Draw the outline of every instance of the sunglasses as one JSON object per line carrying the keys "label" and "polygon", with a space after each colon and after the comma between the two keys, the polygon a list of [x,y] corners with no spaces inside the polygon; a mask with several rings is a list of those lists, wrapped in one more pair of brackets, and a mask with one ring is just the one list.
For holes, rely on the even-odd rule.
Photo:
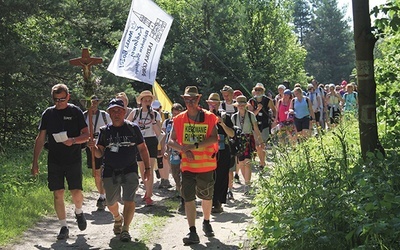
{"label": "sunglasses", "polygon": [[263,91],[263,89],[254,89],[254,90],[259,92]]}
{"label": "sunglasses", "polygon": [[53,101],[58,103],[59,102],[65,102],[67,100],[65,96],[64,98],[53,98]]}

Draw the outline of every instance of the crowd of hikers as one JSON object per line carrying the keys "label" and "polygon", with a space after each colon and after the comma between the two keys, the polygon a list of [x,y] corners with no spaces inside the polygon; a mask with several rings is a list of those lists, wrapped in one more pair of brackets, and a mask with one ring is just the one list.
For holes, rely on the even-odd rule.
{"label": "crowd of hikers", "polygon": [[[278,86],[276,95],[266,89],[262,83],[257,83],[252,89],[251,97],[244,95],[242,91],[226,85],[221,88],[218,93],[211,93],[205,101],[208,107],[201,107],[199,103],[202,97],[196,86],[187,86],[182,96],[185,107],[179,103],[173,103],[171,110],[164,110],[161,104],[148,89],[140,93],[136,99],[138,108],[128,108],[129,100],[125,92],[117,93],[109,103],[106,111],[97,109],[100,100],[96,95],[91,98],[91,109],[94,139],[89,141],[89,121],[88,112],[82,113],[78,107],[68,103],[70,96],[68,87],[62,84],[53,86],[51,94],[55,105],[43,112],[38,135],[35,142],[32,174],[36,175],[39,171],[38,159],[43,146],[49,151],[48,162],[48,175],[49,188],[54,194],[54,204],[61,227],[58,239],[62,240],[69,237],[64,201],[64,178],[73,197],[77,222],[80,230],[85,230],[87,225],[82,206],[82,172],[79,168],[81,161],[81,149],[87,140],[87,167],[95,166],[95,181],[99,196],[96,206],[101,210],[108,208],[114,217],[114,232],[123,241],[130,241],[129,227],[135,211],[135,197],[137,189],[142,186],[146,193],[140,198],[146,206],[153,206],[153,188],[165,189],[176,193],[181,200],[178,211],[186,214],[190,232],[183,238],[183,243],[188,245],[200,243],[195,224],[196,214],[196,197],[202,200],[203,219],[202,230],[207,237],[214,237],[214,232],[210,223],[210,215],[224,212],[223,206],[227,201],[235,202],[235,192],[241,192],[245,195],[251,194],[252,166],[256,166],[261,171],[266,169],[266,161],[267,151],[273,143],[294,146],[312,136],[336,126],[344,113],[355,114],[357,111],[358,99],[355,84],[344,81],[338,85],[332,84],[322,85],[313,79],[308,85],[295,84],[292,90],[286,83]],[[241,185],[243,190],[233,189],[234,183]],[[124,204],[123,212],[118,211],[120,201]],[[174,182],[170,183],[170,174]]]}

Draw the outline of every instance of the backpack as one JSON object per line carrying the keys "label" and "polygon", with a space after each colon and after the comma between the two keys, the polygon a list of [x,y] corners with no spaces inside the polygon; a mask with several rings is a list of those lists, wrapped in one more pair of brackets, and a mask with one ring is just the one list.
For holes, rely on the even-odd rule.
{"label": "backpack", "polygon": [[[231,155],[236,156],[242,156],[245,151],[247,144],[249,143],[248,138],[243,132],[241,128],[236,125],[236,113],[232,116],[235,123],[233,128],[234,132],[234,136],[231,138],[229,138],[229,144]],[[252,122],[250,112],[247,112],[251,123],[251,120]]]}

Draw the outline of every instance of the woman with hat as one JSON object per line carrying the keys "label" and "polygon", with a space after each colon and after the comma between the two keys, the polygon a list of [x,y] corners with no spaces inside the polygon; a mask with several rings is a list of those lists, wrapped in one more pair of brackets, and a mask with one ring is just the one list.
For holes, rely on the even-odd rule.
{"label": "woman with hat", "polygon": [[[144,181],[144,184],[146,192],[143,198],[147,206],[153,205],[153,201],[151,198],[153,194],[153,189],[154,179],[153,168],[157,158],[158,137],[161,133],[161,115],[156,111],[152,109],[151,105],[155,97],[150,90],[145,90],[140,93],[136,100],[141,107],[132,110],[127,119],[137,124],[141,130],[143,136],[148,149],[149,149],[151,174],[147,181]],[[141,176],[145,176],[143,175],[145,171],[144,164],[142,160],[138,154],[138,162],[140,170]]]}
{"label": "woman with hat", "polygon": [[219,111],[218,108],[220,105],[220,97],[218,93],[211,93],[209,97],[206,101],[209,107],[209,111],[213,113],[217,116],[218,120],[217,126],[218,132],[218,146],[217,163],[215,183],[214,185],[213,204],[212,213],[219,213],[223,212],[222,204],[226,202],[228,188],[229,172],[231,165],[230,161],[231,157],[230,150],[228,142],[228,137],[233,137],[234,135],[233,125],[230,116],[224,111]]}
{"label": "woman with hat", "polygon": [[238,164],[241,171],[244,177],[245,183],[245,190],[244,188],[245,195],[248,195],[250,190],[251,172],[251,164],[252,154],[256,148],[256,146],[264,148],[265,146],[264,142],[262,138],[260,130],[259,130],[256,118],[253,112],[247,110],[247,99],[244,95],[236,97],[236,105],[238,109],[237,113],[233,114],[232,119],[233,124],[241,129],[243,134],[247,137],[247,144],[246,142],[244,153],[238,157]]}

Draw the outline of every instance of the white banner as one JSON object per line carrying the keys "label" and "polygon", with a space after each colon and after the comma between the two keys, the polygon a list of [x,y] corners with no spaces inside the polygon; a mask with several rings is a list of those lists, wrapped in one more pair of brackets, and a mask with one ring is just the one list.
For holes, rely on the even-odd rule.
{"label": "white banner", "polygon": [[130,11],[122,38],[115,54],[107,70],[118,76],[127,78],[147,83],[153,85],[156,77],[158,65],[161,53],[170,28],[173,20],[171,16],[164,12],[160,7],[150,0],[132,0]]}

